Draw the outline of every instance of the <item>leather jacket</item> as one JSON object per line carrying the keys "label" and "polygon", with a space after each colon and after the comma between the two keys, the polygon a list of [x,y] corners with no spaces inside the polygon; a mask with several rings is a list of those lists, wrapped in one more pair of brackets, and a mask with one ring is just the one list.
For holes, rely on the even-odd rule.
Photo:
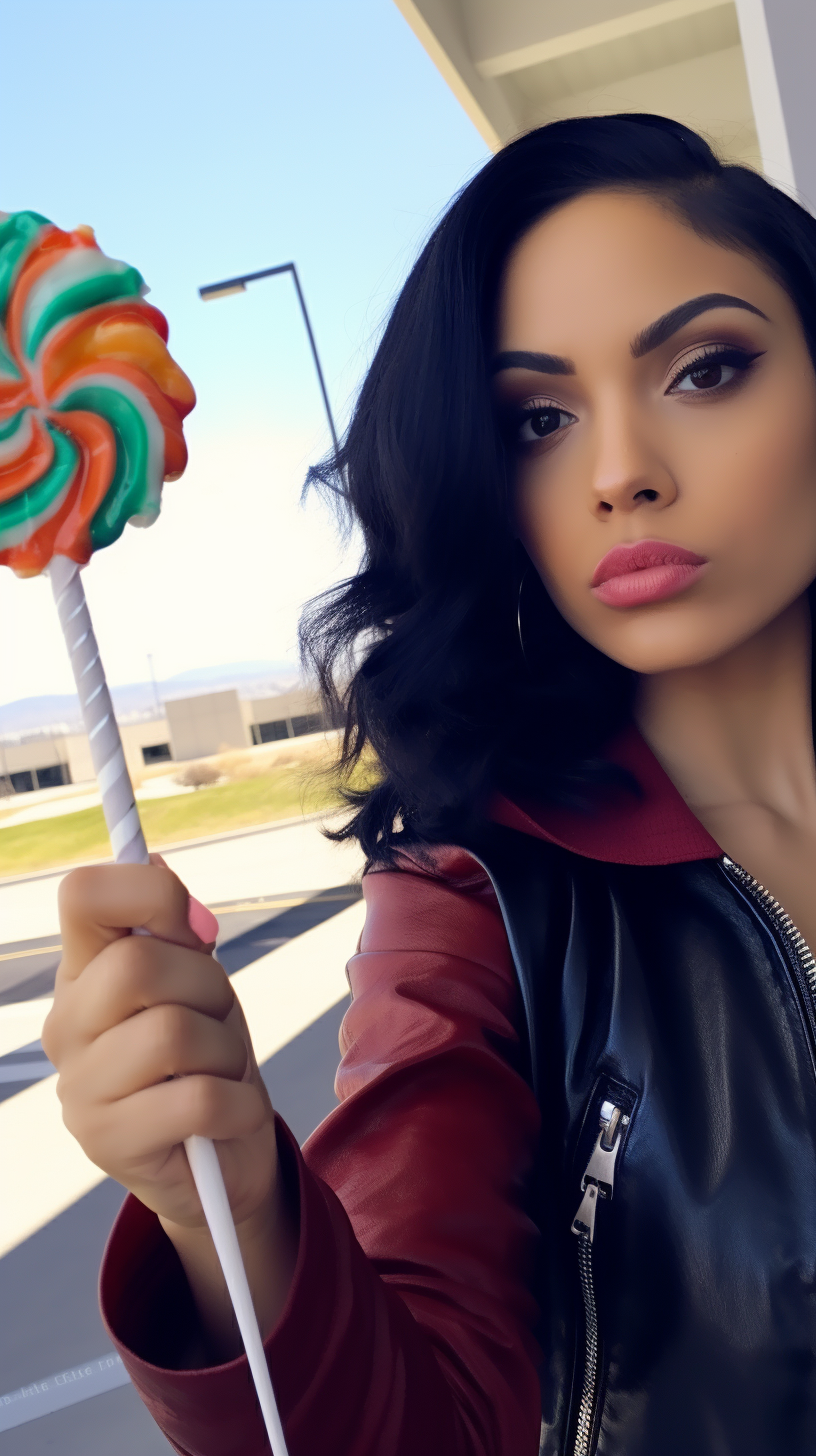
{"label": "leather jacket", "polygon": [[804,1456],[816,1449],[816,1034],[813,959],[774,900],[726,857],[660,866],[606,865],[495,826],[474,849],[497,890],[524,996],[531,1048],[531,1073],[542,1115],[536,1217],[543,1236],[539,1281],[543,1454],[558,1456],[716,1456],[720,1454]]}
{"label": "leather jacket", "polygon": [[[432,860],[365,876],[368,916],[360,948],[349,968],[353,997],[343,1034],[338,1107],[299,1154],[280,1134],[285,1166],[300,1190],[301,1246],[290,1301],[266,1348],[293,1456],[536,1456],[560,1456],[805,1456],[816,1448],[816,1039],[812,958],[782,911],[705,833],[640,740],[633,736],[616,754],[644,790],[585,818],[499,802],[483,834]],[[197,1370],[177,1368],[190,1306],[174,1256],[155,1219],[131,1198],[118,1219],[103,1268],[102,1297],[109,1328],[134,1381],[176,1450],[198,1456],[253,1456],[265,1449],[243,1360]]]}

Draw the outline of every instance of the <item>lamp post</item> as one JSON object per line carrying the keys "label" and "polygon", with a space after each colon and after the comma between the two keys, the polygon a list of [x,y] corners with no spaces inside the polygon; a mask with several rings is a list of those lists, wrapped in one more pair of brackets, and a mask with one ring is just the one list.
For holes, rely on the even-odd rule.
{"label": "lamp post", "polygon": [[160,714],[162,711],[162,705],[159,693],[157,682],[155,675],[152,653],[148,653],[147,657],[154,698],[155,705]]}
{"label": "lamp post", "polygon": [[198,291],[202,301],[209,301],[245,291],[248,283],[284,273],[291,273],[302,313],[313,357],[335,454],[339,451],[339,444],[325,382],[309,317],[295,264],[289,262],[284,264],[200,287]]}

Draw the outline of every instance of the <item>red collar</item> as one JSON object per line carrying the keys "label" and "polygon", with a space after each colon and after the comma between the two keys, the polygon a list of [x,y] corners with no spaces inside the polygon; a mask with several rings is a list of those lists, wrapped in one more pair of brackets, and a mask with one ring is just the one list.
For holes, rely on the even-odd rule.
{"label": "red collar", "polygon": [[642,798],[623,790],[604,796],[595,812],[583,813],[526,802],[514,802],[498,794],[491,805],[491,817],[497,822],[547,840],[583,856],[607,862],[637,865],[659,865],[719,857],[722,851],[689,808],[635,727],[626,731],[609,750],[607,758],[631,771],[642,789]]}

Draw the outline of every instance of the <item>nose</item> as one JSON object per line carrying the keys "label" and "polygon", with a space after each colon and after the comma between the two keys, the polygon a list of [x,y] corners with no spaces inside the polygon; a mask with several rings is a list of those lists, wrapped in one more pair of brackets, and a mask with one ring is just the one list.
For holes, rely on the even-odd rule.
{"label": "nose", "polygon": [[603,517],[615,512],[630,514],[637,510],[659,511],[671,504],[677,498],[677,485],[668,466],[647,438],[636,417],[629,414],[618,402],[598,418],[591,480],[590,501],[593,514]]}

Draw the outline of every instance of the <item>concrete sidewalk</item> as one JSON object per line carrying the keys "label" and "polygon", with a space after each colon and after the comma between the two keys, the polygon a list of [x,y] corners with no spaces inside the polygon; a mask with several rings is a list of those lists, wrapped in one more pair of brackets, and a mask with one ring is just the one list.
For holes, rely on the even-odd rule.
{"label": "concrete sidewalk", "polygon": [[[320,820],[308,820],[223,836],[166,852],[166,861],[198,898],[209,904],[288,892],[315,891],[352,881],[361,873],[364,861],[357,845],[333,845],[322,836]],[[0,944],[25,941],[58,934],[57,893],[63,874],[58,872],[0,884]]]}

